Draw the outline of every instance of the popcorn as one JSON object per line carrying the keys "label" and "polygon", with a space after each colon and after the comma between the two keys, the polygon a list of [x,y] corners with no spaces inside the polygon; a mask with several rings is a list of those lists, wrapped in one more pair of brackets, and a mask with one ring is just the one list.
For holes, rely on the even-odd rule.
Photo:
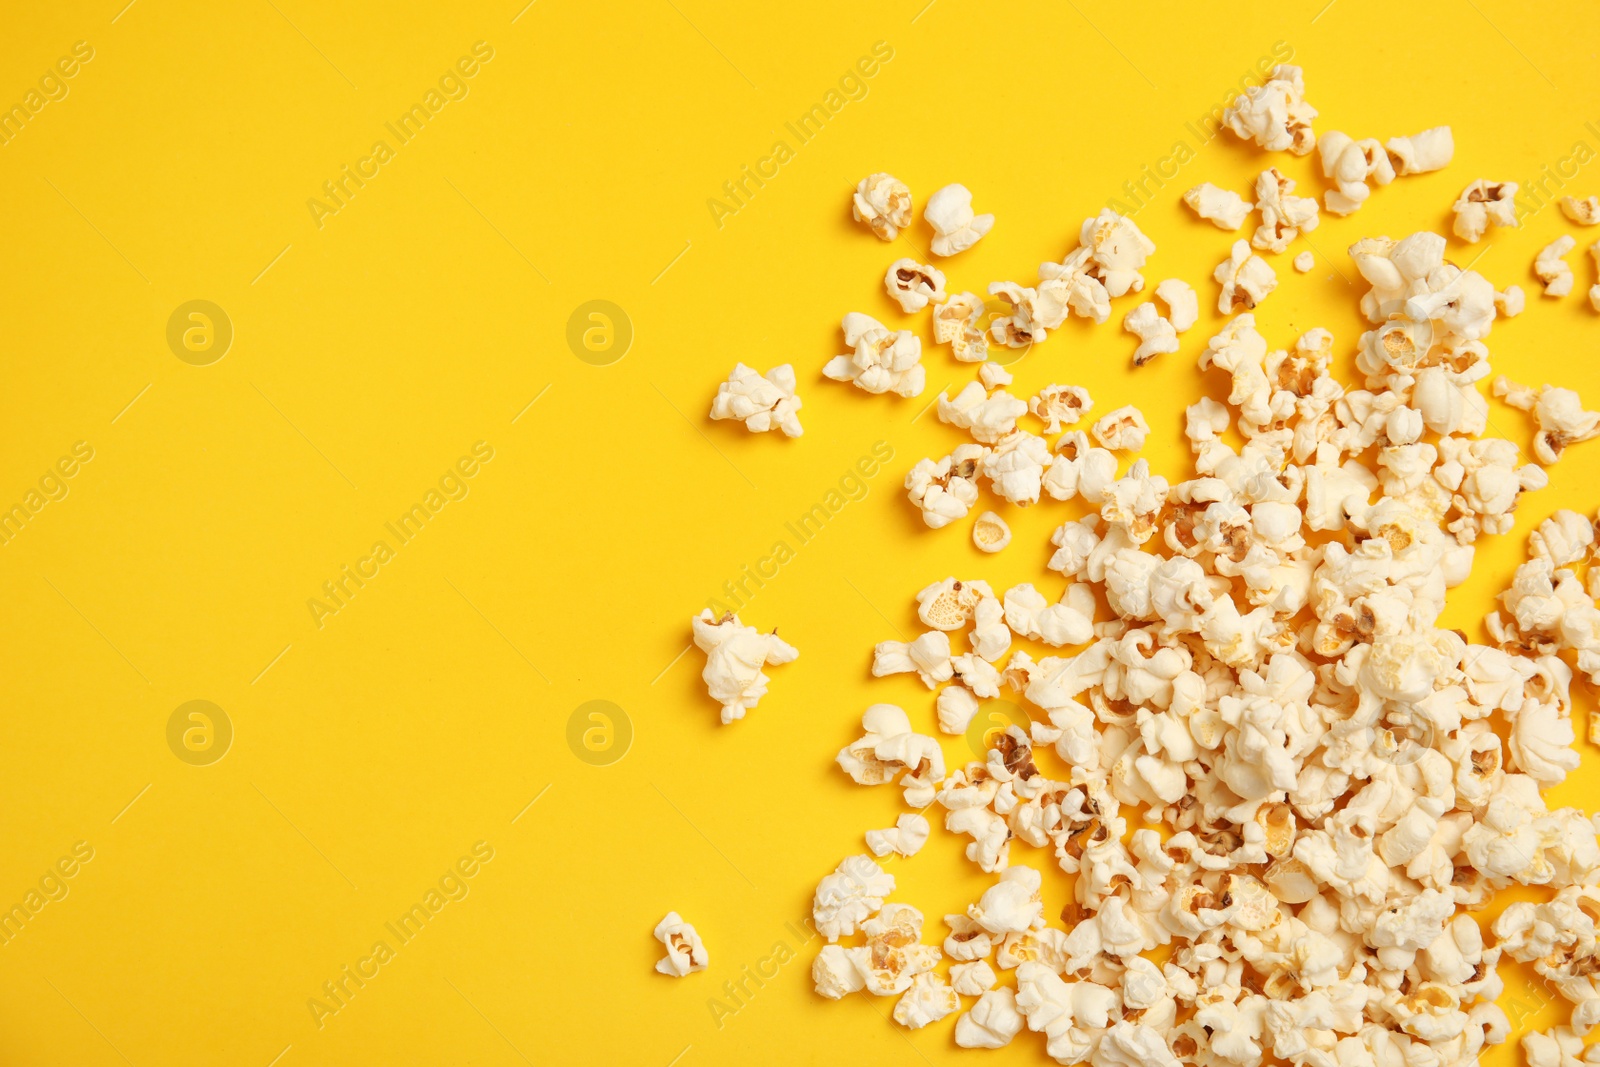
{"label": "popcorn", "polygon": [[1532,413],[1539,428],[1534,440],[1534,453],[1539,462],[1546,465],[1554,464],[1567,446],[1588,440],[1600,434],[1600,413],[1585,411],[1579,395],[1571,390],[1546,385],[1536,390],[1518,385],[1499,375],[1492,383],[1492,391],[1509,405]]}
{"label": "popcorn", "polygon": [[1149,433],[1149,427],[1142,414],[1137,408],[1130,405],[1109,412],[1093,425],[1091,432],[1097,442],[1106,448],[1115,451],[1137,451],[1142,448]]}
{"label": "popcorn", "polygon": [[960,184],[952,184],[939,189],[929,199],[924,209],[924,217],[937,233],[930,248],[934,255],[945,257],[952,256],[968,249],[990,231],[995,217],[991,214],[975,216],[971,207],[972,193]]}
{"label": "popcorn", "polygon": [[[1600,312],[1600,282],[1590,287],[1589,294],[1590,305],[1595,311]],[[1597,273],[1600,273],[1600,240],[1590,246],[1589,251],[1595,262]],[[1516,312],[1506,312],[1511,315]]]}
{"label": "popcorn", "polygon": [[932,630],[909,642],[884,641],[876,646],[872,668],[873,677],[880,677],[900,673],[916,673],[930,690],[940,682],[949,680],[953,673],[949,640],[944,631]]}
{"label": "popcorn", "polygon": [[921,341],[908,330],[890,331],[875,319],[860,313],[848,313],[841,322],[846,342],[853,350],[852,354],[833,357],[824,365],[823,374],[832,380],[853,382],[860,389],[875,395],[891,391],[903,397],[917,396],[922,392],[925,382],[925,370],[921,364]]}
{"label": "popcorn", "polygon": [[1441,169],[1450,163],[1453,157],[1454,145],[1451,126],[1440,126],[1424,130],[1420,134],[1391,138],[1385,145],[1391,167],[1395,174],[1402,176],[1429,172]]}
{"label": "popcorn", "polygon": [[982,469],[996,495],[1021,508],[1038,502],[1046,469],[1054,463],[1049,447],[1041,438],[1023,431],[1015,431],[1005,436],[983,459]]}
{"label": "popcorn", "polygon": [[864,733],[862,738],[840,750],[835,762],[859,785],[877,785],[891,783],[904,772],[901,785],[907,788],[907,780],[928,777],[936,781],[944,778],[943,752],[934,738],[912,732],[909,720],[904,710],[894,705],[878,704],[869,707],[862,720]]}
{"label": "popcorn", "polygon": [[1489,226],[1514,227],[1519,225],[1515,212],[1515,199],[1519,186],[1514,182],[1490,182],[1480,179],[1468,185],[1460,195],[1452,208],[1455,214],[1453,229],[1457,237],[1470,244],[1481,239]]}
{"label": "popcorn", "polygon": [[1292,263],[1294,268],[1297,272],[1304,273],[1310,272],[1315,267],[1315,256],[1309,251],[1305,251],[1296,255]]}
{"label": "popcorn", "polygon": [[950,970],[951,986],[958,994],[979,997],[995,987],[997,979],[994,971],[985,959],[970,962],[953,964]]}
{"label": "popcorn", "polygon": [[1255,206],[1230,190],[1224,190],[1208,182],[1189,189],[1183,196],[1184,201],[1200,218],[1211,222],[1219,228],[1228,231],[1237,231],[1243,224]]}
{"label": "popcorn", "polygon": [[972,535],[975,546],[981,551],[992,554],[1001,551],[1011,543],[1012,535],[1009,525],[998,515],[992,511],[986,511],[975,521],[972,531]]}
{"label": "popcorn", "polygon": [[890,265],[885,276],[885,286],[889,296],[907,313],[919,311],[931,302],[944,303],[948,298],[944,291],[945,275],[935,268],[922,265],[909,258],[901,258]]}
{"label": "popcorn", "polygon": [[1259,86],[1247,89],[1223,114],[1223,124],[1240,138],[1252,141],[1267,151],[1290,151],[1297,155],[1307,155],[1315,145],[1315,135],[1310,124],[1319,112],[1304,100],[1304,87],[1301,67],[1279,64],[1273,70],[1269,79]]}
{"label": "popcorn", "polygon": [[[1389,151],[1375,139],[1369,138],[1357,141],[1338,131],[1330,131],[1320,136],[1318,146],[1323,176],[1335,183],[1336,189],[1325,194],[1324,203],[1328,210],[1340,215],[1354,214],[1370,195],[1369,181],[1381,186],[1392,182],[1396,173]],[[1400,143],[1409,150],[1415,147],[1411,139],[1392,139],[1390,145]]]}
{"label": "popcorn", "polygon": [[920,459],[907,474],[905,484],[910,501],[921,510],[923,520],[929,528],[937,529],[965,516],[977,501],[979,493],[978,477],[990,449],[976,444],[959,445],[950,455],[937,461]]}
{"label": "popcorn", "polygon": [[[814,896],[813,915],[818,932],[830,942],[855,933],[858,926],[884,907],[884,899],[894,890],[895,878],[884,871],[868,856],[857,855],[842,861],[832,874],[825,877],[818,885]],[[831,983],[852,984],[847,972],[841,973],[837,953],[828,965],[827,972]]]}
{"label": "popcorn", "polygon": [[968,431],[975,440],[981,443],[993,445],[1016,429],[1016,419],[1028,411],[1028,403],[1001,390],[990,395],[981,383],[971,381],[951,400],[941,395],[937,402],[938,415],[941,421]]}
{"label": "popcorn", "polygon": [[1252,236],[1251,243],[1255,248],[1281,254],[1300,233],[1314,231],[1320,220],[1315,199],[1290,195],[1297,184],[1275,168],[1269,168],[1258,176],[1256,183],[1257,206],[1262,216],[1262,223]]}
{"label": "popcorn", "polygon": [[920,851],[930,835],[930,827],[926,818],[919,814],[907,813],[900,815],[893,829],[867,831],[865,837],[869,850],[876,856],[882,857],[892,852],[898,855],[910,857]]}
{"label": "popcorn", "polygon": [[1141,232],[1132,219],[1107,208],[1081,225],[1079,237],[1081,249],[1087,249],[1092,265],[1088,273],[1102,284],[1108,296],[1114,298],[1143,289],[1144,279],[1139,272],[1156,249],[1155,244]]}
{"label": "popcorn", "polygon": [[799,437],[803,432],[797,414],[803,404],[796,394],[796,380],[792,364],[782,364],[762,375],[742,363],[737,363],[727,382],[720,384],[709,415],[713,420],[732,419],[743,421],[747,429],[753,432],[765,432],[775,428],[781,429],[787,437]]}
{"label": "popcorn", "polygon": [[1590,196],[1580,199],[1565,195],[1559,202],[1562,213],[1570,220],[1582,226],[1592,226],[1600,223],[1600,196]]}
{"label": "popcorn", "polygon": [[894,241],[901,231],[911,225],[913,207],[911,194],[907,186],[891,175],[879,172],[870,175],[859,182],[852,200],[852,214],[855,220],[867,224],[876,236],[885,241]]}
{"label": "popcorn", "polygon": [[982,581],[962,582],[950,577],[926,587],[917,594],[918,616],[923,624],[933,629],[945,631],[957,631],[972,620],[982,600],[993,600],[994,596],[988,584]]}
{"label": "popcorn", "polygon": [[761,634],[754,628],[743,625],[734,613],[729,612],[716,619],[708,607],[692,620],[694,644],[707,654],[707,663],[702,673],[709,695],[722,705],[721,720],[724,725],[741,718],[766,695],[769,678],[761,671],[764,666],[786,664],[798,658],[798,651],[775,634]]}
{"label": "popcorn", "polygon": [[1156,298],[1168,306],[1168,319],[1177,333],[1184,333],[1196,323],[1198,318],[1198,297],[1191,286],[1179,279],[1165,279],[1155,289]]}
{"label": "popcorn", "polygon": [[956,1020],[955,1041],[959,1047],[993,1049],[1005,1047],[1022,1028],[1024,1021],[1017,1008],[1014,992],[1009,987],[986,991],[971,1009]]}
{"label": "popcorn", "polygon": [[991,935],[1001,935],[1024,932],[1044,925],[1040,895],[1041,875],[1036,869],[1025,866],[1005,868],[996,884],[985,890],[978,903],[969,906],[967,914],[969,919]]}
{"label": "popcorn", "polygon": [[919,974],[915,977],[909,990],[902,995],[893,1012],[894,1021],[911,1029],[919,1029],[960,1010],[960,998],[937,972],[928,971]]}
{"label": "popcorn", "polygon": [[1276,273],[1265,261],[1251,252],[1249,243],[1239,239],[1232,247],[1231,255],[1215,269],[1212,277],[1222,285],[1217,308],[1223,315],[1229,315],[1240,309],[1252,309],[1277,287]]}
{"label": "popcorn", "polygon": [[666,947],[667,955],[656,963],[656,972],[675,977],[682,977],[692,972],[707,969],[708,955],[695,928],[682,920],[678,913],[670,910],[661,922],[655,927],[654,936]]}
{"label": "popcorn", "polygon": [[1562,258],[1575,247],[1575,239],[1569,235],[1563,235],[1543,248],[1536,258],[1533,270],[1543,285],[1543,295],[1547,297],[1563,297],[1570,293],[1575,278],[1570,267]]}
{"label": "popcorn", "polygon": [[1135,351],[1133,361],[1135,366],[1142,366],[1159,354],[1175,352],[1179,349],[1176,331],[1172,323],[1160,316],[1154,303],[1146,303],[1138,306],[1124,318],[1123,326],[1126,331],[1136,334],[1141,342]]}
{"label": "popcorn", "polygon": [[979,366],[978,377],[979,381],[986,390],[994,390],[1013,383],[1015,377],[998,364],[991,362],[985,362]]}
{"label": "popcorn", "polygon": [[978,324],[985,308],[982,299],[969,291],[952,296],[935,305],[933,317],[934,334],[937,342],[951,345],[954,358],[964,362],[982,362],[988,358],[988,337],[986,331]]}
{"label": "popcorn", "polygon": [[1051,384],[1046,386],[1028,400],[1028,410],[1045,422],[1044,432],[1053,434],[1061,431],[1064,427],[1076,424],[1093,408],[1093,402],[1087,390],[1081,387]]}

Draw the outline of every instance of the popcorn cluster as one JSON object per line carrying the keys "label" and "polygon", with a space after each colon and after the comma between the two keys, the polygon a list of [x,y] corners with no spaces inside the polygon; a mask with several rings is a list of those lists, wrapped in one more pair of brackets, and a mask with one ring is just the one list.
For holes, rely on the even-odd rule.
{"label": "popcorn cluster", "polygon": [[[931,529],[967,517],[985,492],[1013,505],[1083,502],[1050,536],[1060,595],[1023,583],[999,592],[983,580],[944,578],[916,594],[920,636],[876,645],[872,675],[914,674],[933,695],[931,729],[965,735],[986,702],[1009,692],[1032,720],[986,736],[985,759],[947,768],[940,740],[898,705],[873,704],[835,762],[858,785],[898,787],[909,810],[817,885],[813,918],[825,941],[811,972],[819,996],[897,996],[893,1021],[915,1030],[954,1014],[957,1045],[999,1049],[1029,1029],[1057,1063],[1117,1067],[1259,1067],[1270,1060],[1305,1067],[1463,1067],[1510,1035],[1497,963],[1525,961],[1573,1006],[1570,1024],[1523,1039],[1531,1067],[1600,1062],[1583,1044],[1600,1022],[1600,821],[1542,798],[1575,769],[1572,680],[1600,685],[1600,574],[1596,519],[1558,510],[1530,536],[1530,554],[1485,621],[1488,644],[1439,625],[1448,592],[1470,576],[1479,537],[1510,532],[1522,493],[1541,488],[1565,448],[1600,435],[1600,419],[1571,390],[1493,379],[1492,392],[1534,420],[1533,463],[1488,430],[1489,335],[1495,322],[1523,310],[1523,294],[1445,260],[1446,239],[1430,232],[1359,240],[1348,250],[1366,286],[1352,384],[1333,377],[1334,336],[1318,328],[1276,348],[1249,313],[1279,282],[1258,250],[1277,254],[1318,223],[1318,204],[1271,167],[1257,178],[1255,204],[1206,183],[1184,196],[1198,216],[1234,232],[1257,210],[1262,223],[1215,271],[1226,324],[1197,356],[1201,370],[1226,377],[1226,402],[1201,397],[1185,412],[1194,476],[1174,483],[1135,458],[1151,429],[1137,407],[1117,407],[1081,430],[1095,404],[1084,388],[1053,383],[1024,401],[994,363],[935,410],[970,439],[907,473],[907,496]],[[1073,315],[1104,323],[1113,298],[1142,291],[1153,244],[1131,220],[1107,211],[1082,223],[1076,249],[1041,268],[1035,287],[997,281],[988,290],[1008,308],[984,331],[979,297],[944,293],[944,274],[906,259],[891,265],[885,286],[907,312],[930,307],[935,337],[961,361],[983,362],[989,346],[1038,344]],[[1448,126],[1383,142],[1313,132],[1300,69],[1282,66],[1226,112],[1228,129],[1268,151],[1319,152],[1329,212],[1353,213],[1377,185],[1446,166],[1455,148]],[[922,911],[892,899],[896,881],[873,857],[915,855],[929,839],[932,812],[994,883],[927,941]],[[849,315],[844,330],[857,355],[836,357],[824,372],[878,393],[920,369],[916,337]],[[1199,310],[1193,288],[1173,278],[1123,320],[1140,342],[1135,364],[1174,350]],[[1515,225],[1512,184],[1475,181],[1455,204],[1457,236],[1475,242],[1489,225]],[[1043,871],[1011,857],[1011,841],[1051,852],[1073,895],[1058,924],[1043,909]],[[964,187],[933,225],[956,252],[976,227]],[[1571,290],[1567,237],[1539,257],[1547,295]],[[1537,887],[1538,900],[1510,904],[1486,932],[1471,915],[1509,886]],[[988,552],[1012,541],[1004,519],[984,511],[972,536]],[[1600,209],[1577,200],[1562,209],[1586,226]]]}

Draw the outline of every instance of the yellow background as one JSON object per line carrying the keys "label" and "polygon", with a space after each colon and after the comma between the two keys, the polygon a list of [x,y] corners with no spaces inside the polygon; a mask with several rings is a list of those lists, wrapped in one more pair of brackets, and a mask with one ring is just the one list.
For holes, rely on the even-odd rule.
{"label": "yellow background", "polygon": [[[0,154],[2,351],[0,502],[9,509],[80,439],[95,456],[0,554],[4,707],[0,904],[19,902],[78,840],[95,855],[0,953],[0,1062],[7,1064],[373,1064],[953,1062],[952,1019],[913,1034],[884,1021],[893,1001],[816,999],[794,934],[817,880],[899,810],[898,792],[855,788],[831,764],[871,701],[900,701],[931,731],[933,698],[914,679],[867,676],[872,643],[916,631],[911,595],[946,573],[1059,590],[1044,539],[1077,505],[1008,509],[1017,541],[1000,557],[980,557],[962,525],[927,532],[897,487],[907,467],[961,439],[922,407],[973,372],[930,344],[923,398],[872,397],[819,377],[850,309],[909,323],[881,292],[888,261],[926,248],[925,227],[888,247],[848,220],[849,187],[870,170],[891,170],[919,196],[958,180],[999,220],[987,240],[945,266],[954,290],[1021,280],[1071,248],[1078,224],[1159,159],[1279,41],[1293,47],[1324,129],[1385,137],[1450,122],[1458,140],[1453,167],[1380,190],[1358,216],[1323,220],[1308,276],[1275,259],[1282,284],[1258,317],[1276,346],[1319,324],[1354,346],[1360,285],[1343,249],[1358,236],[1445,227],[1457,191],[1474,177],[1526,181],[1597,135],[1596,29],[1561,5],[1474,0],[1406,5],[1349,0],[1197,6],[936,3],[764,5],[692,1],[320,5],[298,0],[10,5],[0,37],[0,103],[17,101],[80,39],[95,56]],[[1271,162],[1320,195],[1312,159],[1260,155],[1226,135],[1202,148],[1137,216],[1159,247],[1146,276],[1187,278],[1201,293],[1203,316],[1178,353],[1133,373],[1124,299],[1098,329],[1076,320],[1015,366],[1021,396],[1052,380],[1089,385],[1101,410],[1137,401],[1155,429],[1147,456],[1174,479],[1188,473],[1179,415],[1202,388],[1194,359],[1217,324],[1210,272],[1234,238],[1188,216],[1179,194],[1204,179],[1242,191]],[[723,729],[685,649],[690,615],[760,557],[880,439],[895,456],[742,613],[801,649],[748,720]],[[1600,404],[1588,257],[1574,253],[1578,292],[1562,303],[1538,299],[1529,267],[1537,249],[1571,227],[1552,206],[1453,259],[1530,290],[1528,313],[1491,336],[1496,371],[1575,386]],[[1595,509],[1600,445],[1573,449],[1453,598],[1449,622],[1471,630],[1515,564],[1530,526],[1557,506]],[[480,440],[495,457],[346,607],[317,627],[306,604]],[[469,887],[320,1029],[307,1005],[480,840],[495,850]],[[480,40],[495,56],[321,229],[306,205]],[[791,441],[705,418],[716,385],[737,361],[797,368],[806,435]],[[706,202],[757,160],[879,40],[894,56],[740,211],[716,224]],[[922,856],[889,865],[931,927],[988,883],[939,831]],[[609,367],[580,362],[565,342],[567,317],[592,298],[616,302],[634,324],[631,350]],[[224,307],[236,337],[219,363],[191,367],[166,347],[168,316],[194,298]],[[236,734],[221,762],[191,767],[167,748],[168,716],[194,698],[223,707]],[[568,716],[596,698],[624,708],[635,737],[620,762],[591,767],[567,748]],[[653,925],[671,908],[698,925],[713,959],[708,971],[676,982],[654,974]],[[719,1028],[706,1002],[782,940],[799,953]],[[1025,1033],[994,1062],[1042,1062],[1042,1039]],[[1492,422],[1526,448],[1528,420],[1496,403]],[[1564,191],[1600,192],[1600,165],[1589,163]],[[1593,805],[1580,774],[1557,797]],[[1534,996],[1509,967],[1507,1001]],[[1068,895],[1059,875],[1047,891],[1052,914]]]}

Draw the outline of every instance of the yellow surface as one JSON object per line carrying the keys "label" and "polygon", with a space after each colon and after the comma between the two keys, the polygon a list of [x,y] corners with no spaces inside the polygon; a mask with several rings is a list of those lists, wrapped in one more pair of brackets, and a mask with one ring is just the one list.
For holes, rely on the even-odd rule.
{"label": "yellow surface", "polygon": [[[922,406],[973,371],[930,345],[922,400],[873,397],[819,378],[849,309],[902,321],[880,289],[886,263],[927,247],[924,227],[887,247],[848,220],[847,191],[869,170],[890,169],[920,196],[959,180],[999,222],[982,245],[946,265],[954,289],[1019,279],[1069,249],[1079,222],[1157,166],[1170,176],[1137,219],[1160,246],[1148,274],[1188,278],[1213,303],[1209,272],[1233,238],[1187,216],[1178,194],[1203,179],[1240,190],[1269,161],[1320,194],[1310,159],[1260,155],[1227,137],[1203,144],[1190,126],[1262,59],[1303,63],[1322,128],[1383,137],[1453,123],[1458,155],[1448,172],[1398,181],[1352,219],[1326,219],[1310,246],[1330,256],[1304,277],[1277,258],[1282,285],[1259,317],[1274,344],[1326,324],[1347,351],[1359,332],[1347,245],[1358,236],[1446,226],[1450,201],[1470,178],[1528,180],[1600,145],[1595,28],[1553,4],[1244,3],[1220,12],[1096,4],[735,5],[701,0],[363,5],[112,1],[10,6],[0,38],[0,100],[20,102],[79,40],[93,53],[0,151],[5,372],[0,498],[7,509],[41,485],[55,495],[0,552],[6,709],[0,897],[40,907],[0,951],[0,1062],[22,1064],[940,1063],[954,1060],[953,1019],[912,1035],[885,1022],[890,1001],[815,999],[797,930],[816,880],[898,811],[898,793],[854,788],[831,764],[871,701],[901,701],[930,729],[933,700],[914,680],[868,678],[871,644],[913,630],[912,593],[947,573],[1060,588],[1043,569],[1048,531],[1076,506],[1009,509],[1017,541],[999,558],[979,557],[961,526],[926,532],[897,487],[907,467],[960,439]],[[1219,319],[1207,310],[1179,353],[1133,374],[1120,318],[1094,329],[1075,321],[1014,367],[1022,395],[1051,380],[1087,384],[1103,410],[1134,400],[1156,428],[1148,455],[1181,478],[1179,415],[1202,387],[1193,360]],[[793,552],[743,612],[802,649],[747,721],[722,729],[686,648],[689,616],[783,541]],[[1495,369],[1600,395],[1588,257],[1573,254],[1579,292],[1494,329]],[[1595,509],[1600,445],[1574,449],[1454,598],[1450,622],[1473,629],[1537,520],[1559,505]],[[792,442],[704,418],[716,385],[736,361],[797,367],[807,434]],[[934,917],[963,906],[988,882],[939,834],[922,856],[893,864],[905,899]],[[1534,252],[1570,226],[1553,206],[1453,259],[1531,289]],[[622,307],[635,333],[621,361],[591,366],[568,349],[568,317],[591,299]],[[621,761],[589,766],[568,749],[568,717],[593,699],[620,706],[634,735]],[[168,318],[193,299],[220,306],[234,330],[224,358],[196,367],[168,349]],[[174,709],[198,699],[220,707],[234,735],[221,761],[195,766],[167,742]],[[654,975],[653,924],[671,908],[698,924],[714,963],[681,982]],[[335,613],[307,607],[347,565],[377,573]],[[377,971],[333,1013],[307,1006],[347,966]],[[444,80],[437,114],[406,144],[386,128]],[[337,211],[307,207],[349,164],[370,175]],[[707,204],[758,164],[774,174],[732,213]],[[444,504],[408,545],[384,527],[420,502]],[[818,503],[843,505],[804,545],[785,526]],[[417,903],[442,905],[409,944],[386,928]],[[818,104],[838,108],[805,144],[785,127]],[[1600,164],[1567,169],[1567,192],[1600,192]],[[1027,1034],[994,1062],[1042,1062],[1042,1040]],[[1493,423],[1526,447],[1527,419],[1496,404]],[[858,483],[848,476],[878,441],[893,458]],[[1538,1001],[1525,980],[1508,977],[1507,1006]],[[48,477],[79,441],[93,458]],[[1582,775],[1558,797],[1593,805]]]}

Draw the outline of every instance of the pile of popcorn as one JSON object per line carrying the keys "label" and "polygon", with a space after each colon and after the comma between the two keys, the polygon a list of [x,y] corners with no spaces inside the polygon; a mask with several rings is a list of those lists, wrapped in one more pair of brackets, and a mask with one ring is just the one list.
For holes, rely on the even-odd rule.
{"label": "pile of popcorn", "polygon": [[[1077,246],[1029,287],[998,281],[988,289],[1007,309],[985,325],[985,303],[973,293],[946,294],[944,273],[903,258],[889,267],[884,286],[907,313],[931,308],[933,335],[961,361],[982,362],[977,380],[936,403],[939,418],[972,439],[909,470],[906,493],[931,529],[965,519],[986,491],[1011,505],[1083,501],[1050,537],[1062,594],[946,577],[916,594],[921,636],[876,646],[873,675],[913,674],[935,694],[929,728],[965,735],[985,703],[1008,692],[1028,707],[1032,723],[988,735],[985,760],[947,768],[940,740],[897,705],[874,704],[836,763],[857,784],[900,788],[908,811],[816,886],[813,919],[825,941],[811,972],[821,997],[895,996],[894,1022],[915,1029],[954,1014],[958,1046],[998,1049],[1029,1029],[1058,1063],[1108,1067],[1256,1067],[1270,1060],[1311,1067],[1453,1067],[1508,1039],[1499,962],[1526,962],[1572,1005],[1570,1023],[1522,1039],[1531,1067],[1600,1063],[1583,1042],[1600,1024],[1600,848],[1596,819],[1541,797],[1576,768],[1573,676],[1600,686],[1600,585],[1595,520],[1562,509],[1540,523],[1479,644],[1438,624],[1449,590],[1469,578],[1479,536],[1509,533],[1522,493],[1541,488],[1565,448],[1600,435],[1600,419],[1570,390],[1490,378],[1488,338],[1497,319],[1521,312],[1524,296],[1448,261],[1442,235],[1360,239],[1348,250],[1366,285],[1354,384],[1333,378],[1334,337],[1317,328],[1276,349],[1250,313],[1278,284],[1268,261],[1318,224],[1319,205],[1273,167],[1257,179],[1255,204],[1207,183],[1184,197],[1200,217],[1234,231],[1256,210],[1262,225],[1216,269],[1220,311],[1234,316],[1204,347],[1198,366],[1228,380],[1226,404],[1202,396],[1184,419],[1196,476],[1173,483],[1136,458],[1151,428],[1133,406],[1090,419],[1095,403],[1083,387],[1054,384],[1023,400],[987,349],[1041,343],[1072,314],[1104,323],[1116,298],[1141,292],[1155,244],[1129,219],[1106,210],[1082,223]],[[1313,132],[1300,69],[1282,66],[1227,111],[1226,126],[1265,151],[1320,152],[1327,211],[1352,214],[1378,185],[1448,165],[1455,146],[1448,126],[1381,142]],[[877,860],[915,855],[930,838],[932,814],[994,883],[935,935]],[[795,658],[782,640],[708,612],[694,622],[708,686],[730,722],[766,692],[765,666]],[[872,392],[921,393],[921,339],[855,312],[842,322],[849,353],[829,362],[823,374]],[[1133,364],[1173,351],[1198,316],[1195,289],[1169,278],[1123,320],[1140,341]],[[794,375],[737,369],[717,403],[756,430],[793,415]],[[953,185],[926,205],[939,256],[968,249],[994,225]],[[886,241],[913,223],[911,191],[884,173],[857,188],[854,215]],[[1490,225],[1515,225],[1513,184],[1474,181],[1456,202],[1456,235],[1476,242]],[[1011,840],[1052,852],[1073,897],[1057,922],[1042,905],[1043,871],[1011,858]],[[1487,430],[1485,387],[1533,420],[1533,460]],[[1510,886],[1540,887],[1536,900],[1511,903],[1485,931],[1472,916]],[[1001,517],[985,511],[972,528],[981,549],[999,552],[1012,538]],[[1562,206],[1580,226],[1600,222],[1600,200]],[[1568,237],[1540,263],[1560,291]]]}

